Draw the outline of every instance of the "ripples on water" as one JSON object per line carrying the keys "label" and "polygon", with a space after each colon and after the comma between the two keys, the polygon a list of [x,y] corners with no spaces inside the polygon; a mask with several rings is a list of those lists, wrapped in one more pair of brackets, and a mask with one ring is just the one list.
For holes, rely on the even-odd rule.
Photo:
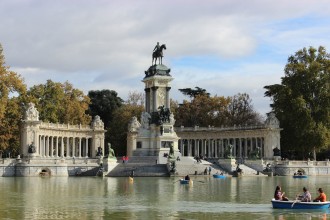
{"label": "ripples on water", "polygon": [[180,185],[177,178],[135,178],[133,183],[126,178],[71,177],[67,178],[54,177],[46,178],[31,177],[21,178],[12,178],[0,177],[0,219],[7,219],[272,219],[276,220],[293,219],[330,219],[328,211],[273,210],[270,202],[276,185],[281,185],[289,198],[294,198],[304,185],[309,188],[313,198],[317,196],[316,190],[321,187],[330,194],[329,177],[310,177],[306,179],[294,179],[290,177],[250,177],[219,179],[214,179],[210,177],[196,177],[192,186],[188,185]]}

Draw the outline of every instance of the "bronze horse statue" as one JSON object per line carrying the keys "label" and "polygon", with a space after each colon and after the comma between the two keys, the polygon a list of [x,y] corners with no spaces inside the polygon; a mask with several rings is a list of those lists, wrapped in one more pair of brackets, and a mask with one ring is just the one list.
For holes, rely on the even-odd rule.
{"label": "bronze horse statue", "polygon": [[164,48],[166,51],[166,46],[167,45],[163,44],[159,47],[159,49],[153,52],[152,57],[152,66],[154,62],[155,59],[155,65],[158,57],[159,59],[159,64],[162,64],[163,50]]}

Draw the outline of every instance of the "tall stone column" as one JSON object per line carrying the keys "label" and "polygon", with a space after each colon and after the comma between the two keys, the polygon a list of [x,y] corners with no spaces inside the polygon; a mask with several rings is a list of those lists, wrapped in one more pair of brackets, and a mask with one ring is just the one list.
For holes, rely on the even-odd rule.
{"label": "tall stone column", "polygon": [[45,157],[46,147],[46,137],[44,134],[44,137],[42,149],[42,156]]}
{"label": "tall stone column", "polygon": [[158,87],[155,86],[150,89],[152,89],[153,103],[153,107],[152,112],[156,112],[158,111],[157,104],[157,91]]}
{"label": "tall stone column", "polygon": [[61,157],[64,157],[64,138],[62,135],[61,140]]}
{"label": "tall stone column", "polygon": [[170,96],[169,92],[171,88],[172,87],[166,87],[166,108],[170,108]]}
{"label": "tall stone column", "polygon": [[59,137],[57,135],[56,137],[56,157],[58,157],[59,153],[58,145],[58,141]]}
{"label": "tall stone column", "polygon": [[54,145],[53,147],[54,141],[54,136],[51,136],[50,139],[50,157],[53,157],[53,153]]}
{"label": "tall stone column", "polygon": [[88,139],[90,138],[86,138],[86,158],[88,158],[89,148],[88,143]]}
{"label": "tall stone column", "polygon": [[75,155],[76,142],[75,139],[77,138],[73,137],[72,140],[72,157],[75,157],[76,153]]}
{"label": "tall stone column", "polygon": [[69,157],[70,155],[70,145],[69,147],[70,144],[69,143],[70,137],[67,137],[67,143],[66,150],[67,148],[66,157]]}
{"label": "tall stone column", "polygon": [[81,158],[81,153],[82,147],[81,143],[82,145],[82,139],[83,138],[79,137],[79,158]]}
{"label": "tall stone column", "polygon": [[150,88],[145,88],[145,102],[146,112],[150,112],[148,113],[152,112],[150,110]]}

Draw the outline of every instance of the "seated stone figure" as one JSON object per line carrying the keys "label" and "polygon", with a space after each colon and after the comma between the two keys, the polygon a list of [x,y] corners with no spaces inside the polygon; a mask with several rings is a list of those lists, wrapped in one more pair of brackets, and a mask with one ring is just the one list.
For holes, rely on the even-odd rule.
{"label": "seated stone figure", "polygon": [[29,146],[28,149],[28,153],[35,153],[36,151],[34,144],[33,146],[33,141]]}
{"label": "seated stone figure", "polygon": [[108,158],[114,158],[115,157],[115,153],[113,149],[112,150],[111,145],[112,144],[108,143]]}

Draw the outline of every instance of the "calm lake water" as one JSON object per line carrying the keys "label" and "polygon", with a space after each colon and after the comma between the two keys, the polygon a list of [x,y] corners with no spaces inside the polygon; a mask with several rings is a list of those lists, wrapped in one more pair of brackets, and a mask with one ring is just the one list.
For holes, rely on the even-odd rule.
{"label": "calm lake water", "polygon": [[291,219],[330,219],[330,211],[311,211],[277,210],[272,209],[270,201],[273,196],[276,185],[280,184],[288,197],[294,199],[304,186],[308,187],[313,197],[317,196],[317,188],[322,186],[330,199],[330,177],[318,176],[305,179],[294,179],[290,177],[250,177],[219,179],[214,179],[210,177],[191,177],[194,181],[193,185],[180,185],[177,178],[150,178],[136,177],[132,183],[126,178],[73,177],[65,178],[55,177],[46,178],[32,177],[0,177],[0,219],[137,219],[274,219],[278,220]]}

